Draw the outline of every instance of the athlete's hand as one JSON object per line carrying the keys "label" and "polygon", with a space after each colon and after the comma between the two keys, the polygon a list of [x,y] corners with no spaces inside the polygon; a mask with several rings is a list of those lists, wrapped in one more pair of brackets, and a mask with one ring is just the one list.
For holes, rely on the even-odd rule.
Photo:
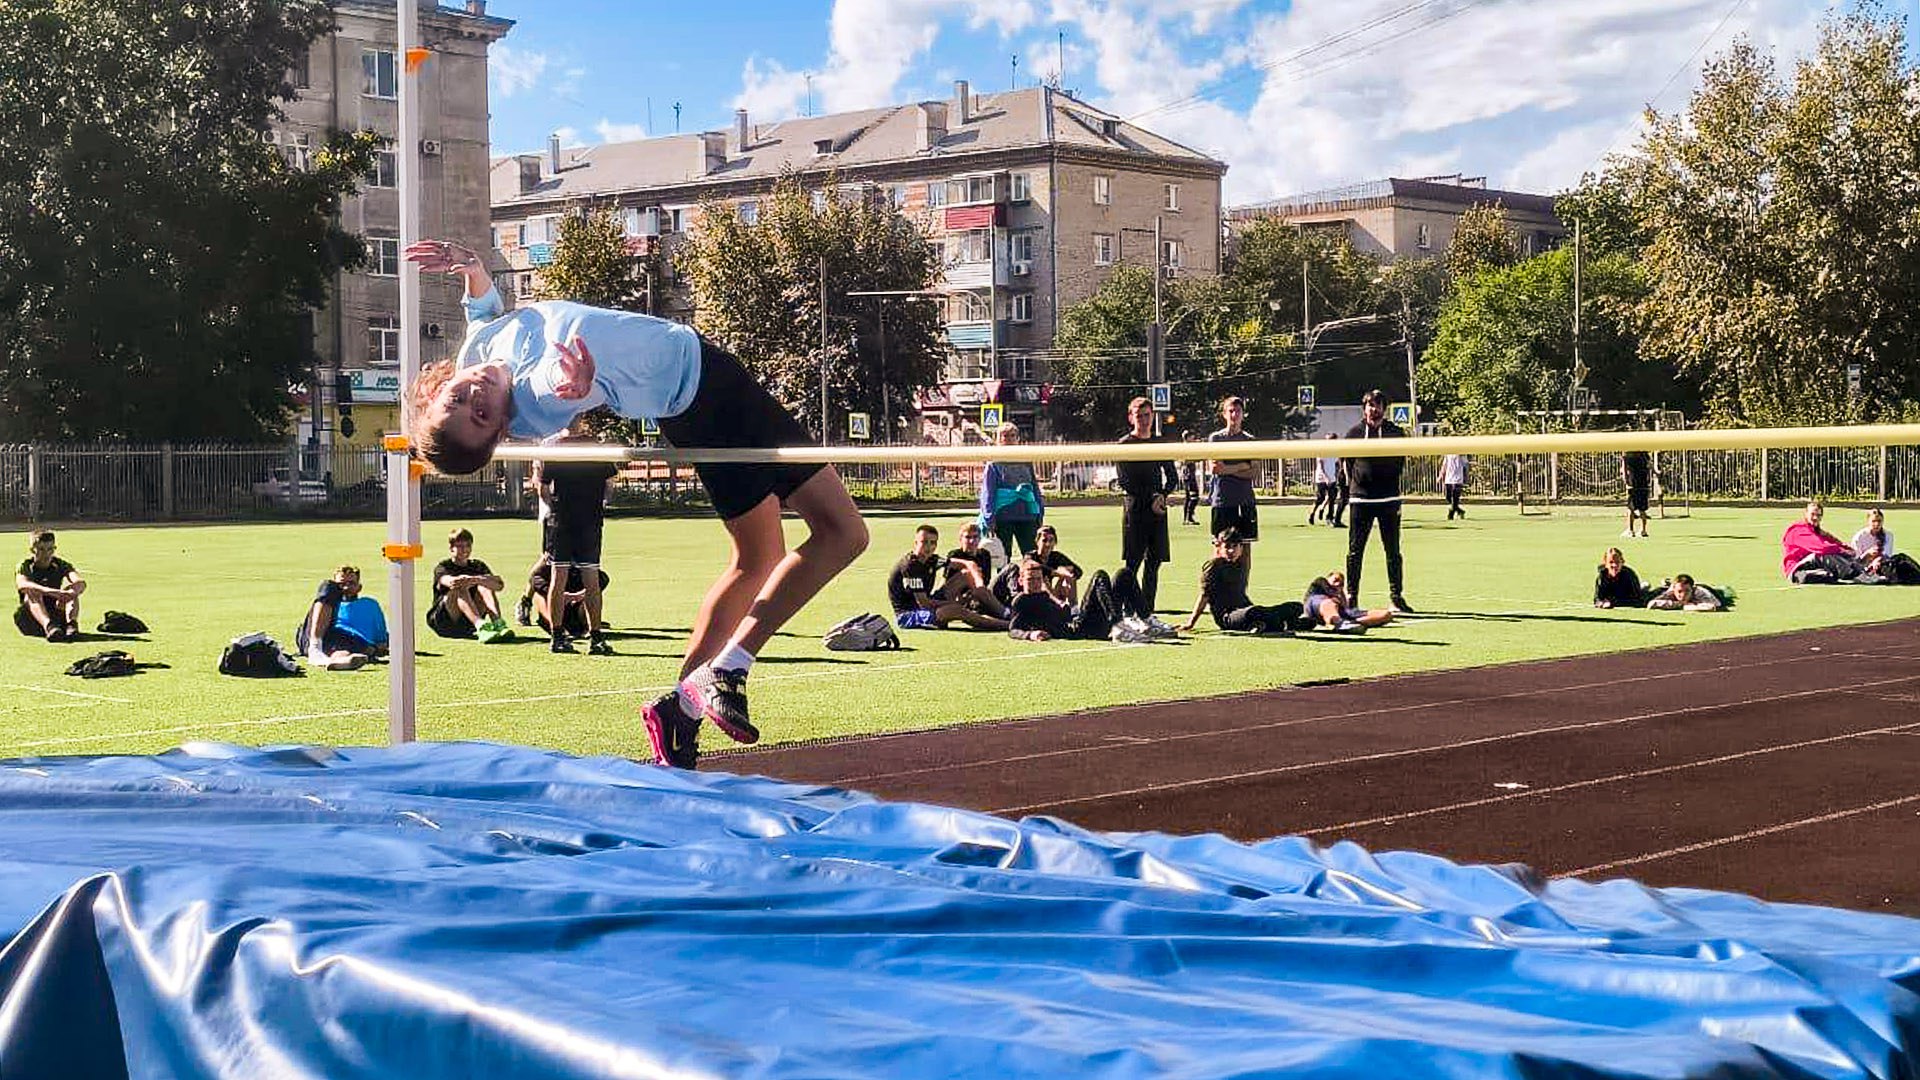
{"label": "athlete's hand", "polygon": [[423,271],[453,274],[463,274],[471,267],[480,267],[480,257],[474,250],[463,245],[443,240],[421,240],[407,246],[403,254],[407,260],[417,263]]}
{"label": "athlete's hand", "polygon": [[1167,512],[1167,502],[1165,494],[1158,494],[1153,497],[1152,504],[1152,509],[1155,514],[1164,516]]}
{"label": "athlete's hand", "polygon": [[555,388],[555,396],[563,400],[578,400],[586,397],[592,388],[595,372],[595,362],[584,340],[576,335],[569,344],[556,342],[554,347],[559,354],[559,364],[563,379]]}

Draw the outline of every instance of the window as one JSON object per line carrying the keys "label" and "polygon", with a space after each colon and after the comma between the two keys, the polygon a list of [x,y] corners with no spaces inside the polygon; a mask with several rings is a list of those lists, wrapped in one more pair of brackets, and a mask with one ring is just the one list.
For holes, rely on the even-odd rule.
{"label": "window", "polygon": [[1035,239],[1035,233],[1030,230],[1023,230],[1010,233],[1010,260],[1030,262],[1034,259]]}
{"label": "window", "polygon": [[368,174],[368,186],[374,188],[397,188],[397,154],[392,150],[377,150],[374,155],[372,167]]}
{"label": "window", "polygon": [[926,240],[930,255],[935,266],[942,267],[947,266],[946,247],[944,238],[937,237]]}
{"label": "window", "polygon": [[264,144],[275,147],[290,167],[302,170],[309,169],[311,162],[311,137],[308,133],[290,132],[278,132],[270,129],[261,132],[261,138]]}
{"label": "window", "polygon": [[1098,266],[1109,265],[1115,261],[1115,237],[1111,234],[1094,234],[1094,264]]}
{"label": "window", "polygon": [[1421,250],[1429,250],[1431,246],[1430,226],[1424,222],[1417,225],[1416,247]]}
{"label": "window", "polygon": [[746,201],[738,204],[737,209],[738,220],[745,225],[756,225],[759,218],[759,204],[755,201]]}
{"label": "window", "polygon": [[1015,381],[1030,382],[1034,380],[1033,369],[1033,359],[1029,356],[1016,356],[1003,354],[1000,359],[1002,377]]}
{"label": "window", "polygon": [[290,72],[290,79],[293,87],[297,90],[305,90],[311,87],[310,69],[311,63],[311,50],[303,50],[296,59]]}
{"label": "window", "polygon": [[1165,266],[1171,269],[1177,269],[1182,266],[1181,257],[1181,246],[1178,240],[1164,240],[1162,246],[1162,259]]}
{"label": "window", "polygon": [[946,205],[947,199],[947,184],[943,181],[934,181],[926,184],[926,199],[928,208],[937,208]]}
{"label": "window", "polygon": [[504,247],[506,243],[509,233],[506,227],[500,226],[493,226],[491,230],[492,242],[492,246],[497,249]]}
{"label": "window", "polygon": [[666,232],[683,233],[689,231],[690,217],[690,209],[686,207],[678,207],[665,210],[663,224]]}
{"label": "window", "polygon": [[1009,318],[1016,323],[1028,323],[1032,322],[1033,300],[1033,293],[1022,292],[1011,294],[1009,305]]}
{"label": "window", "polygon": [[947,198],[950,203],[959,204],[987,203],[994,201],[994,191],[993,178],[989,176],[975,176],[955,179],[949,182]]}
{"label": "window", "polygon": [[903,185],[890,185],[886,190],[888,204],[896,211],[904,210],[907,204],[907,188]]}
{"label": "window", "polygon": [[1009,185],[1010,189],[1009,196],[1012,202],[1026,202],[1031,200],[1031,174],[1020,172],[1010,174]]}
{"label": "window", "polygon": [[966,263],[988,262],[992,257],[992,232],[988,229],[974,229],[949,237],[954,242],[949,249],[950,254],[955,262]]}
{"label": "window", "polygon": [[374,366],[397,366],[400,362],[400,330],[398,318],[391,316],[375,316],[368,319],[368,341],[367,364]]}
{"label": "window", "polygon": [[828,205],[828,195],[826,191],[821,189],[817,189],[810,192],[810,203],[812,211],[816,214],[824,213]]}
{"label": "window", "polygon": [[367,242],[371,260],[368,271],[372,276],[389,277],[399,276],[400,260],[400,247],[398,238],[370,237]]}
{"label": "window", "polygon": [[551,216],[530,218],[519,226],[519,243],[521,247],[552,243],[557,232],[556,222],[558,218]]}
{"label": "window", "polygon": [[524,271],[516,274],[516,295],[521,298],[528,298],[534,296],[536,292],[536,274],[532,271]]}
{"label": "window", "polygon": [[813,152],[815,156],[824,156],[832,154],[834,150],[834,140],[830,138],[817,140],[813,141]]}
{"label": "window", "polygon": [[1112,201],[1111,184],[1111,176],[1093,176],[1093,202],[1098,205],[1110,205]]}
{"label": "window", "polygon": [[1180,208],[1179,201],[1180,184],[1168,183],[1164,186],[1164,209],[1171,212],[1178,212]]}
{"label": "window", "polygon": [[397,81],[395,56],[393,52],[369,49],[362,52],[363,70],[363,96],[391,100],[397,98]]}

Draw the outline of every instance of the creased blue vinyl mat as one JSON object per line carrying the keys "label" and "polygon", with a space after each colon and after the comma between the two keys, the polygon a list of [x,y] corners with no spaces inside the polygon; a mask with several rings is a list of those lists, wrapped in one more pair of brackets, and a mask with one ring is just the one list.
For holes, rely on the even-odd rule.
{"label": "creased blue vinyl mat", "polygon": [[1249,846],[1214,837],[1096,834],[1045,817],[1019,821],[779,782],[469,743],[343,750],[198,745],[156,757],[15,760],[0,768],[0,1077],[890,1077],[1915,1077],[1920,1034],[1920,921],[1615,882],[1542,882],[1519,870],[1285,839]]}

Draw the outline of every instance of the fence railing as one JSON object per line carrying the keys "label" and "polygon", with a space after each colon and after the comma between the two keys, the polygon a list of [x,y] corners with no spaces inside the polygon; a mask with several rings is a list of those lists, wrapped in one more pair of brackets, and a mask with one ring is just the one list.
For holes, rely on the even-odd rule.
{"label": "fence railing", "polygon": [[[296,446],[69,444],[0,445],[0,520],[42,522],[217,521],[295,517],[378,518],[385,514],[384,456],[378,449],[347,447],[316,451]],[[1920,502],[1920,446],[1669,452],[1656,455],[1657,477],[1667,501],[1800,501],[1816,497],[1897,504]],[[1624,490],[1617,454],[1483,456],[1470,462],[1468,494],[1538,504],[1615,498]],[[855,498],[867,501],[972,502],[978,495],[982,465],[939,461],[939,447],[926,447],[927,459],[914,464],[847,464],[840,470]],[[429,477],[423,486],[423,511],[438,517],[531,511],[523,464],[499,461],[469,478]],[[641,461],[623,468],[612,499],[616,509],[703,508],[706,497],[691,467]],[[1112,461],[1089,460],[1036,466],[1050,499],[1107,497],[1114,490]],[[1257,486],[1266,497],[1311,497],[1314,461],[1264,461]],[[1411,495],[1438,491],[1438,458],[1408,458],[1402,488]]]}

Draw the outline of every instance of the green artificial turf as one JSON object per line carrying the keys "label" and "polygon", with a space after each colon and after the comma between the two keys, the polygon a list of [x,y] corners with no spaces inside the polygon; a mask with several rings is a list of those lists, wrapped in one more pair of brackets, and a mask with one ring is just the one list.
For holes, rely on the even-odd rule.
{"label": "green artificial turf", "polygon": [[[1295,640],[1222,635],[1203,619],[1202,632],[1176,645],[1026,644],[993,632],[906,631],[901,653],[827,653],[818,636],[841,617],[886,608],[884,576],[922,520],[942,527],[944,551],[967,512],[871,512],[872,548],[767,648],[752,676],[754,716],[770,742],[907,729],[1268,688],[1309,681],[1513,662],[1910,616],[1920,612],[1920,588],[1790,588],[1779,574],[1778,538],[1792,509],[1698,509],[1690,519],[1655,520],[1651,539],[1620,540],[1618,516],[1585,509],[1520,519],[1510,506],[1474,505],[1467,520],[1446,524],[1442,505],[1414,504],[1407,513],[1408,596],[1423,615],[1358,638],[1311,635]],[[97,636],[69,645],[9,635],[0,650],[0,756],[150,752],[189,742],[372,744],[386,741],[387,668],[268,681],[221,677],[214,668],[224,642],[263,629],[288,644],[317,582],[343,561],[363,566],[370,596],[387,599],[381,523],[288,523],[222,526],[61,529],[59,550],[87,576],[86,629],[108,608],[136,613],[153,629],[127,646],[142,661],[168,664],[126,678],[86,681],[61,674],[71,661],[115,644]],[[674,677],[693,610],[727,554],[723,529],[711,518],[616,519],[607,526],[608,616],[619,656],[552,655],[539,635],[493,646],[423,637],[418,689],[420,738],[498,740],[578,752],[648,756],[636,709]],[[1302,505],[1264,505],[1251,589],[1256,603],[1298,600],[1306,581],[1343,561],[1346,533],[1305,524]],[[1595,611],[1586,604],[1595,563],[1605,545],[1620,544],[1645,580],[1682,572],[1739,590],[1737,609],[1723,614]],[[1074,506],[1054,510],[1065,550],[1090,570],[1116,562],[1118,507]],[[1159,600],[1165,619],[1183,623],[1207,546],[1203,528],[1176,524]],[[472,521],[477,552],[518,589],[538,543],[533,521]],[[429,566],[441,556],[450,522],[428,522],[418,585],[424,611]],[[1365,600],[1382,604],[1386,585],[1377,539],[1370,553]],[[1920,511],[1895,511],[1887,526],[1898,536],[1920,536]],[[1833,508],[1832,529],[1850,536],[1859,512]],[[27,531],[19,529],[13,559],[26,557]],[[709,728],[708,750],[725,743]]]}

